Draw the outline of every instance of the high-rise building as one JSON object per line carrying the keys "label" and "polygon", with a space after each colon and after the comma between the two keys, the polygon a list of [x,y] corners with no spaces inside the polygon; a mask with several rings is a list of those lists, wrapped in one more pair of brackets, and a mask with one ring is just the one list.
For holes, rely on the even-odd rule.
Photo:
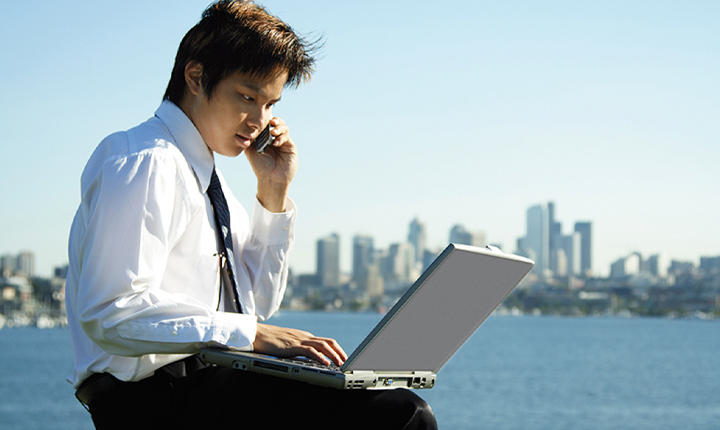
{"label": "high-rise building", "polygon": [[562,223],[556,220],[556,207],[552,201],[545,204],[536,205],[527,209],[527,226],[526,235],[518,239],[516,252],[535,261],[533,272],[538,275],[546,277],[557,276],[591,276],[592,261],[591,250],[591,222],[576,222],[574,231],[568,235],[562,235]]}
{"label": "high-rise building", "polygon": [[323,287],[340,287],[340,239],[338,234],[334,233],[317,241],[317,275],[318,283]]}
{"label": "high-rise building", "polygon": [[383,296],[384,290],[384,281],[382,277],[379,272],[379,264],[376,263],[368,267],[367,274],[365,281],[364,289],[369,298],[378,297]]}
{"label": "high-rise building", "polygon": [[617,260],[611,264],[610,278],[620,278],[638,275],[642,272],[643,262],[641,255],[638,253],[633,253],[628,256]]}
{"label": "high-rise building", "polygon": [[610,278],[621,278],[625,276],[625,257],[616,260],[611,264],[610,269]]}
{"label": "high-rise building", "polygon": [[407,242],[392,244],[389,248],[382,270],[383,276],[388,283],[395,283],[399,285],[414,281],[418,274],[417,271],[418,266],[415,261],[415,250],[412,244]]}
{"label": "high-rise building", "polygon": [[[562,227],[561,223],[556,221],[555,210],[555,206],[554,202],[548,202],[547,206],[548,226],[549,230],[548,235],[548,256],[547,260],[548,268],[553,274],[558,274],[558,263],[557,258],[558,252],[563,248],[565,239],[562,234]],[[565,257],[570,258],[570,255]]]}
{"label": "high-rise building", "polygon": [[565,264],[562,271],[559,263],[556,268],[555,274],[559,276],[577,276],[581,274],[581,234],[574,232],[569,235],[564,236],[560,236],[560,241],[558,250],[555,253],[556,255],[563,254]]}
{"label": "high-rise building", "polygon": [[671,260],[670,264],[668,267],[668,273],[675,276],[688,275],[692,274],[696,271],[694,262],[687,261]]}
{"label": "high-rise building", "polygon": [[352,256],[353,260],[352,275],[352,279],[359,285],[367,282],[368,270],[374,263],[375,259],[374,241],[371,236],[363,235],[357,235],[353,237],[353,252]]}
{"label": "high-rise building", "polygon": [[626,257],[625,262],[625,275],[627,276],[638,275],[642,272],[643,268],[643,261],[642,257],[639,253],[635,252]]}
{"label": "high-rise building", "polygon": [[663,278],[667,277],[669,265],[666,258],[661,254],[656,254],[648,257],[645,261],[643,266],[644,272],[657,277]]}
{"label": "high-rise building", "polygon": [[423,254],[422,265],[422,269],[423,271],[428,268],[439,255],[442,251],[432,251],[428,249],[426,249]]}
{"label": "high-rise building", "polygon": [[359,290],[365,293],[369,297],[378,297],[383,295],[384,289],[384,285],[382,277],[380,273],[380,258],[378,258],[378,253],[374,248],[374,241],[372,237],[367,235],[356,235],[353,239],[353,268],[352,279]]}
{"label": "high-rise building", "polygon": [[720,256],[715,257],[700,257],[700,264],[699,268],[707,273],[713,273],[720,272]]}
{"label": "high-rise building", "polygon": [[410,223],[408,238],[408,242],[414,245],[415,249],[415,261],[422,261],[426,247],[426,230],[424,222],[416,218]]}
{"label": "high-rise building", "polygon": [[373,237],[366,235],[357,235],[353,237],[353,278],[354,278],[362,274],[365,269],[374,262],[375,258],[374,241]]}
{"label": "high-rise building", "polygon": [[13,275],[16,269],[17,263],[17,259],[15,255],[5,254],[0,257],[0,277],[9,277]]}
{"label": "high-rise building", "polygon": [[449,242],[452,243],[462,244],[480,247],[485,247],[485,237],[484,233],[478,232],[471,232],[466,229],[463,225],[458,224],[453,226],[450,232],[449,237]]}
{"label": "high-rise building", "polygon": [[592,276],[592,226],[591,222],[576,222],[575,224],[574,231],[580,234],[580,274],[583,276]]}
{"label": "high-rise building", "polygon": [[550,268],[549,262],[550,246],[549,242],[550,232],[550,213],[547,205],[537,205],[530,207],[527,211],[527,226],[526,235],[522,243],[529,257],[535,260],[534,272],[543,276],[547,276]]}
{"label": "high-rise building", "polygon": [[57,267],[54,268],[54,276],[55,278],[66,279],[68,274],[69,266],[67,263],[66,265]]}
{"label": "high-rise building", "polygon": [[25,251],[18,254],[17,259],[16,273],[25,275],[29,278],[34,277],[34,254],[29,251]]}

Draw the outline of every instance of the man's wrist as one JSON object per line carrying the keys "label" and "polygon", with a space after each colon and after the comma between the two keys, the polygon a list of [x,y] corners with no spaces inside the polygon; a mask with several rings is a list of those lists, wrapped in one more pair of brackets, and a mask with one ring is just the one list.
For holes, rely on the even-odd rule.
{"label": "man's wrist", "polygon": [[286,211],[289,186],[275,184],[263,185],[259,184],[258,186],[257,199],[264,208],[270,212],[277,213],[281,213]]}

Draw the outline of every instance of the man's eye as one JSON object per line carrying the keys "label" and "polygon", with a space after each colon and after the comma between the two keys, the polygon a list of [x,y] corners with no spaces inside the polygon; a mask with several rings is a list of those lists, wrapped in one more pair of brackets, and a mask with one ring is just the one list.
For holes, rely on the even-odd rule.
{"label": "man's eye", "polygon": [[241,95],[244,100],[250,102],[254,101],[255,100],[251,97],[247,95],[243,94]]}

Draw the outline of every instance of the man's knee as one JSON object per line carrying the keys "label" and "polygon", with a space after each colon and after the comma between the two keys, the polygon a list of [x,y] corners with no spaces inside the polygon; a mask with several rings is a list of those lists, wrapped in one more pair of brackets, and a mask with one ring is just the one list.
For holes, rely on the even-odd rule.
{"label": "man's knee", "polygon": [[413,414],[406,429],[426,430],[437,429],[437,423],[431,407],[427,402],[412,392],[406,390],[402,390],[412,395],[412,398],[407,400],[413,405]]}
{"label": "man's knee", "polygon": [[[382,404],[380,420],[379,424],[383,428],[387,428],[425,430],[430,430],[437,429],[437,423],[433,412],[430,405],[412,391],[404,389],[388,390],[374,399]],[[387,427],[383,426],[387,423]]]}

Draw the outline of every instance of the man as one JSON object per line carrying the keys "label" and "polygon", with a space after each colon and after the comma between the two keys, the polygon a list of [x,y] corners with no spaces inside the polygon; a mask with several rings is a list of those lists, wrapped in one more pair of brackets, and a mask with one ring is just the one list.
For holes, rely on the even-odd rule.
{"label": "man", "polygon": [[[325,363],[340,364],[348,357],[335,340],[292,329],[263,324],[279,307],[285,288],[294,231],[295,207],[287,193],[297,168],[297,149],[283,120],[272,116],[272,106],[280,100],[284,86],[296,86],[310,77],[314,62],[309,44],[295,34],[290,27],[250,1],[222,1],[210,6],[181,42],[165,98],[154,117],[131,130],[110,135],[96,148],[81,177],[82,200],[72,226],[69,244],[70,267],[66,289],[67,314],[73,341],[75,366],[71,381],[98,428],[196,428],[203,425],[254,428],[286,427],[305,421],[320,428],[365,427],[353,417],[359,412],[380,423],[373,428],[436,428],[435,420],[429,406],[408,390],[344,392],[202,364],[195,354],[204,346],[220,346],[286,356],[303,355]],[[214,164],[215,154],[234,157],[244,152],[257,179],[257,197],[251,218],[233,196]],[[274,143],[261,154],[251,144],[266,126],[271,125]],[[310,399],[320,400],[323,410],[315,418]]]}

